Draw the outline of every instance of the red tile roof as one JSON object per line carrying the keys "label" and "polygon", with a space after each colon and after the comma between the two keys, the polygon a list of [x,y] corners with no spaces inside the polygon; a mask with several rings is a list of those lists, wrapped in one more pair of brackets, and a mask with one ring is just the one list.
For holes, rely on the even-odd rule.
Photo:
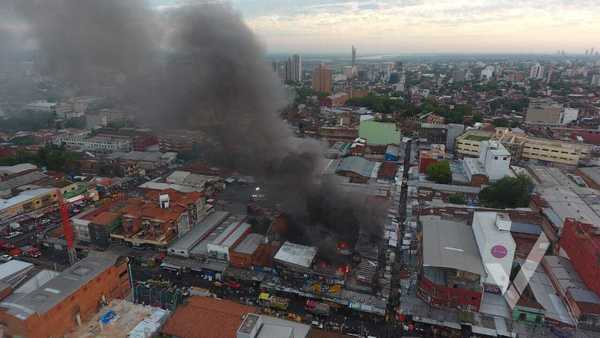
{"label": "red tile roof", "polygon": [[258,310],[254,307],[247,306],[226,300],[218,300],[213,298],[203,297],[190,297],[185,305],[180,306],[168,320],[161,331],[164,334],[184,338],[230,338],[235,337],[238,328],[242,321],[242,316],[248,313],[253,313]]}

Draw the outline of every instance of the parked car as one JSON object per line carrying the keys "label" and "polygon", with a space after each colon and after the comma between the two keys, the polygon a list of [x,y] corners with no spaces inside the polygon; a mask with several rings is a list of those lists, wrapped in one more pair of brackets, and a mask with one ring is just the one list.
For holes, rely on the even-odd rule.
{"label": "parked car", "polygon": [[13,257],[9,255],[5,254],[4,255],[0,255],[0,261],[1,263],[5,263],[11,260],[12,260]]}

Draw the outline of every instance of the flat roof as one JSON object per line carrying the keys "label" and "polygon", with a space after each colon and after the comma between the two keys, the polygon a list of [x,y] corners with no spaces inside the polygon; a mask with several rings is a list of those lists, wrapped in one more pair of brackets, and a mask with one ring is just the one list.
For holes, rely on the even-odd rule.
{"label": "flat roof", "polygon": [[258,333],[257,338],[289,337],[294,338],[303,338],[307,337],[311,327],[305,324],[269,316],[261,315],[260,318],[263,324],[263,326]]}
{"label": "flat roof", "polygon": [[45,195],[54,191],[57,191],[57,189],[51,188],[41,188],[37,189],[29,190],[24,191],[17,195],[11,198],[7,199],[0,199],[0,211],[14,206],[39,196]]}
{"label": "flat roof", "polygon": [[443,220],[438,216],[421,216],[420,219],[423,225],[423,264],[426,266],[450,268],[473,273],[482,276],[484,271],[482,262],[472,229],[472,228],[465,224],[452,221]]}
{"label": "flat roof", "polygon": [[243,254],[251,254],[255,252],[258,247],[264,240],[265,236],[257,233],[251,233],[234,248],[233,251]]}
{"label": "flat roof", "polygon": [[0,307],[7,309],[8,313],[21,320],[25,320],[34,313],[43,314],[47,312],[57,305],[85,284],[99,275],[115,264],[118,256],[107,252],[97,252],[91,251],[89,256],[78,262],[44,284],[34,291],[28,294],[18,295],[14,294],[6,298],[0,303]]}
{"label": "flat roof", "polygon": [[14,259],[5,263],[0,264],[0,280],[6,279],[5,278],[29,269],[33,268],[34,265],[31,263],[18,260]]}
{"label": "flat roof", "polygon": [[317,248],[315,247],[306,246],[286,241],[279,249],[274,257],[274,259],[283,263],[287,263],[299,266],[309,269],[317,253]]}
{"label": "flat roof", "polygon": [[229,213],[225,211],[215,211],[207,216],[199,223],[193,226],[191,230],[175,241],[169,248],[169,250],[174,250],[179,251],[184,250],[188,252],[203,239],[229,216]]}
{"label": "flat roof", "polygon": [[[479,252],[487,274],[486,279],[486,283],[499,286],[504,294],[510,284],[510,277],[514,256],[516,249],[516,244],[509,230],[507,231],[499,230],[496,224],[497,216],[502,215],[495,212],[475,212],[473,216],[472,226]],[[494,255],[493,251],[495,247],[500,247],[504,248],[504,256]]]}

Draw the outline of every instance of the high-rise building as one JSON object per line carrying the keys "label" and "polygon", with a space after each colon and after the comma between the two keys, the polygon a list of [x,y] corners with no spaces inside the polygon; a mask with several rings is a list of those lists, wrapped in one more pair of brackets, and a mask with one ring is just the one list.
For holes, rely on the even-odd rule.
{"label": "high-rise building", "polygon": [[538,63],[536,63],[536,64],[532,66],[530,70],[530,74],[529,78],[532,79],[537,79],[535,80],[543,79],[544,75],[544,69],[542,65]]}
{"label": "high-rise building", "polygon": [[290,72],[290,76],[289,80],[291,81],[298,82],[302,81],[302,60],[300,55],[296,54],[295,54],[290,57],[288,61]]}
{"label": "high-rise building", "polygon": [[279,78],[284,82],[290,81],[297,82],[302,81],[302,61],[300,55],[294,54],[284,61],[277,61],[272,63],[273,71],[277,73]]}
{"label": "high-rise building", "polygon": [[600,87],[600,74],[595,74],[592,76],[591,85],[596,87]]}
{"label": "high-rise building", "polygon": [[357,51],[355,47],[353,45],[352,47],[352,67],[355,67],[356,65],[356,53]]}
{"label": "high-rise building", "polygon": [[312,89],[317,92],[332,93],[332,70],[328,68],[325,65],[321,64],[315,68],[312,73]]}

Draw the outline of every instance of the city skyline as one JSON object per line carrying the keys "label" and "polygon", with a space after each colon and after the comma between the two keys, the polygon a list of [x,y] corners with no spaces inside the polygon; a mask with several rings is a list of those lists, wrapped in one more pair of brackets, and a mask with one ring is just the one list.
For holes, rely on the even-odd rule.
{"label": "city skyline", "polygon": [[[422,53],[481,53],[552,54],[561,49],[569,53],[582,54],[599,43],[594,40],[600,31],[600,1],[527,0],[517,2],[499,0],[485,1],[421,1],[417,0],[395,1],[349,1],[337,0],[315,1],[263,1],[233,0],[231,5],[256,34],[268,53],[346,53],[351,45],[355,43],[362,54],[395,53],[417,54]],[[198,2],[191,0],[150,0],[152,5],[159,10]]]}

